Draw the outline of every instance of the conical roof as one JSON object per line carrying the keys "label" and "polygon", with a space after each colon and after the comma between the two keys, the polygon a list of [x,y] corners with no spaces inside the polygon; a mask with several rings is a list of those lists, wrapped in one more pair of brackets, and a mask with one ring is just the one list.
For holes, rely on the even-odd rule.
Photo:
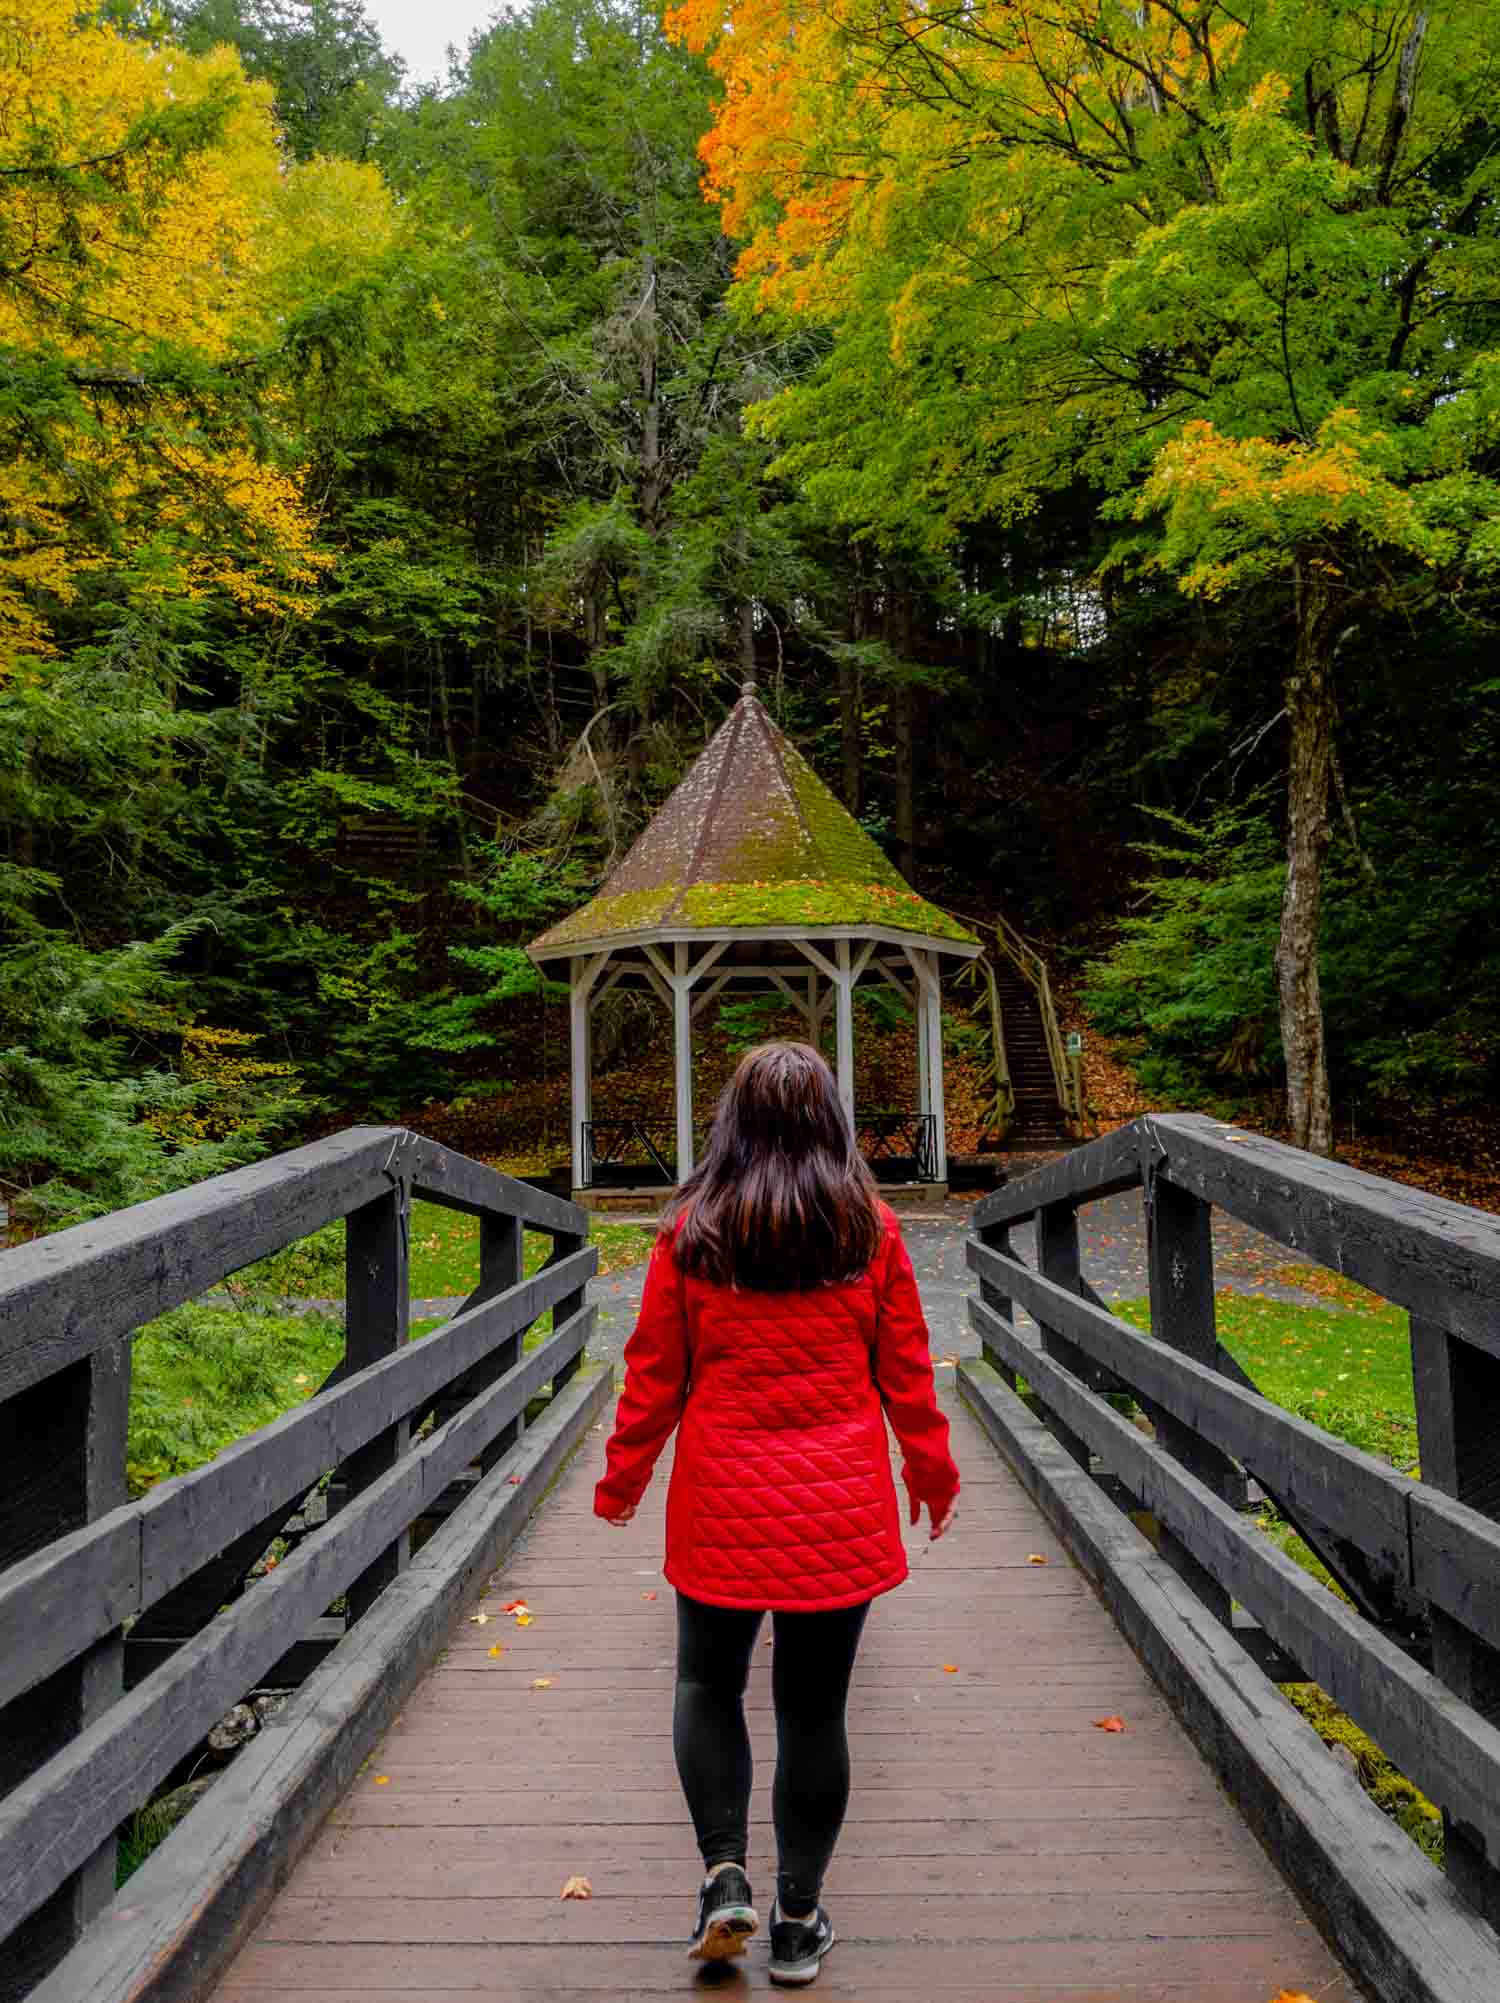
{"label": "conical roof", "polygon": [[527,952],[536,960],[666,933],[870,928],[953,942],[961,950],[979,943],[960,923],[916,893],[776,725],[757,698],[754,683],[745,683],[740,699],[700,756],[592,900],[531,943]]}

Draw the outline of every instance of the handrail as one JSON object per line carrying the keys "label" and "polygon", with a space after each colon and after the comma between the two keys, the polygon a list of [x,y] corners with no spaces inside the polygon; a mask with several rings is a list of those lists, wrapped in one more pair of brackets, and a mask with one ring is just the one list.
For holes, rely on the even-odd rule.
{"label": "handrail", "polygon": [[[984,1362],[960,1366],[960,1388],[1126,1625],[1251,1818],[1304,1881],[1329,1885],[1325,1924],[1382,2003],[1472,1993],[1429,1976],[1432,1967],[1475,1966],[1474,1913],[1500,1913],[1500,1735],[1487,1702],[1500,1662],[1500,1219],[1197,1115],[1151,1115],[1088,1144],[985,1197],[975,1208],[967,1260],[980,1285],[968,1308]],[[1414,1480],[1269,1401],[1217,1342],[1211,1225],[1215,1205],[1309,1259],[1341,1272],[1410,1311],[1422,1480]],[[1279,1680],[1314,1680],[1443,1811],[1449,1897],[1415,1849],[1395,1867],[1414,1887],[1401,1953],[1392,1952],[1388,1915],[1371,1910],[1351,1926],[1352,1882],[1380,1879],[1380,1843],[1360,1819],[1363,1796],[1330,1819],[1327,1775],[1247,1742],[1225,1708],[1226,1692],[1247,1693],[1257,1659]],[[1078,1207],[1135,1187],[1146,1200],[1151,1333],[1117,1318],[1089,1287],[1079,1254]],[[1241,1512],[1247,1478],[1256,1482],[1344,1588],[1340,1597],[1286,1556]],[[1160,1554],[1183,1595],[1200,1601],[1191,1668],[1151,1621],[1175,1620],[1148,1566]],[[1490,1933],[1479,1990],[1500,1995],[1500,1954]],[[1036,1264],[1020,1259],[1010,1234],[1035,1220]],[[1037,1444],[1038,1420],[1062,1449],[1072,1482]],[[1283,1713],[1265,1710],[1263,1730],[1275,1739]],[[1155,1554],[1134,1524],[1154,1525]]]}
{"label": "handrail", "polygon": [[[597,1265],[586,1212],[401,1129],[356,1129],[0,1256],[0,1410],[15,1441],[6,1481],[30,1501],[35,1521],[4,1524],[0,1546],[0,1732],[32,1753],[0,1802],[0,1963],[40,1976],[110,1904],[116,1829],[341,1596],[352,1632],[401,1574],[413,1524],[451,1511],[521,1440],[529,1406],[550,1383],[554,1405],[580,1369],[594,1316],[584,1290]],[[348,1220],[345,1362],[314,1396],[196,1469],[123,1500],[131,1329],[339,1216]],[[479,1218],[481,1279],[461,1310],[417,1344],[406,1342],[410,1206],[416,1193]],[[337,1474],[343,1501],[265,1577],[245,1576],[328,1474]],[[552,1238],[552,1261],[523,1277],[525,1228]],[[523,1354],[525,1333],[550,1309],[554,1327],[540,1347]],[[149,1671],[131,1686],[124,1662],[145,1647]],[[0,1973],[0,1995],[19,1994]]]}

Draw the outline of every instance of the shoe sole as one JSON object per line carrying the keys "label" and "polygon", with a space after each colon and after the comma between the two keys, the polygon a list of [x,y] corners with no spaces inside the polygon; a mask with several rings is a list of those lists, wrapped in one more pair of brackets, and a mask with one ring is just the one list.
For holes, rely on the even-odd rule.
{"label": "shoe sole", "polygon": [[771,1981],[780,1986],[805,1986],[815,1981],[820,1971],[822,1960],[836,1942],[837,1936],[831,1933],[829,1938],[817,1955],[796,1963],[777,1964],[773,1961],[769,1966],[768,1971]]}
{"label": "shoe sole", "polygon": [[716,1912],[701,1936],[693,1942],[688,1951],[689,1958],[712,1962],[725,1960],[744,1953],[747,1939],[758,1930],[759,1917],[752,1906],[728,1906]]}

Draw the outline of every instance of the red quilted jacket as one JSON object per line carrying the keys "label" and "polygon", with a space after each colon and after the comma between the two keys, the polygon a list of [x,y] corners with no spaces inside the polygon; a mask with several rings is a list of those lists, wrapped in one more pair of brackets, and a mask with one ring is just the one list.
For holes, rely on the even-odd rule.
{"label": "red quilted jacket", "polygon": [[948,1448],[948,1421],[936,1406],[928,1334],[910,1261],[894,1214],[882,1205],[883,1239],[869,1271],[856,1281],[803,1292],[760,1292],[707,1283],[682,1272],[665,1237],[654,1247],[636,1327],[625,1348],[626,1377],[594,1510],[607,1518],[638,1502],[673,1426],[681,1429],[668,1492],[665,1577],[685,1594],[711,1604],[770,1610],[820,1610],[856,1604],[898,1585],[908,1573],[883,1413],[889,1416],[900,1444],[913,1521],[922,1502],[941,1512],[959,1490],[959,1475]]}

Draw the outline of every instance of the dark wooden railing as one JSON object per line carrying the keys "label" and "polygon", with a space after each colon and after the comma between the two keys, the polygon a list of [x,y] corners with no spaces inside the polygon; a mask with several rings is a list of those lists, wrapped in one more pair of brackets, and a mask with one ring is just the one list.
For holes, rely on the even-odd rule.
{"label": "dark wooden railing", "polygon": [[[969,1308],[984,1360],[960,1371],[964,1394],[1083,1563],[1240,1803],[1371,1993],[1392,2003],[1500,1997],[1500,1861],[1500,1453],[1500,1219],[1195,1116],[1157,1116],[1095,1141],[989,1196],[976,1207],[968,1253],[980,1287]],[[1409,1310],[1422,1478],[1419,1482],[1268,1401],[1217,1341],[1211,1225],[1213,1206]],[[1278,1681],[1314,1680],[1444,1812],[1447,1880],[1358,1791],[1262,1673]],[[1081,1271],[1078,1206],[1136,1188],[1146,1204],[1151,1334],[1110,1313]],[[1279,1549],[1244,1512],[1252,1480],[1300,1532],[1348,1595],[1333,1592]],[[1012,1231],[1035,1223],[1035,1265],[1017,1256]]]}
{"label": "dark wooden railing", "polygon": [[[603,1377],[565,1393],[581,1364],[593,1314],[584,1292],[596,1263],[584,1211],[400,1129],[358,1129],[5,1253],[0,1266],[0,1998],[92,1999],[205,1995],[224,1949],[247,1923],[430,1655],[476,1571],[493,1564],[607,1387]],[[132,1332],[238,1270],[339,1218],[347,1219],[345,1357],[316,1395],[198,1468],[126,1500],[125,1456]],[[115,1833],[222,1717],[315,1630],[327,1659],[278,1723],[272,1746],[218,1809],[213,1789],[115,1901]],[[459,1312],[423,1340],[407,1343],[409,1209],[416,1195],[479,1219],[480,1281]],[[269,1574],[247,1580],[255,1563],[330,1474],[336,1507]],[[551,1238],[550,1263],[523,1278],[523,1231]],[[524,1335],[550,1308],[553,1332],[527,1354]],[[552,1398],[532,1437],[526,1409],[550,1383]],[[413,1557],[412,1527],[448,1519]]]}

